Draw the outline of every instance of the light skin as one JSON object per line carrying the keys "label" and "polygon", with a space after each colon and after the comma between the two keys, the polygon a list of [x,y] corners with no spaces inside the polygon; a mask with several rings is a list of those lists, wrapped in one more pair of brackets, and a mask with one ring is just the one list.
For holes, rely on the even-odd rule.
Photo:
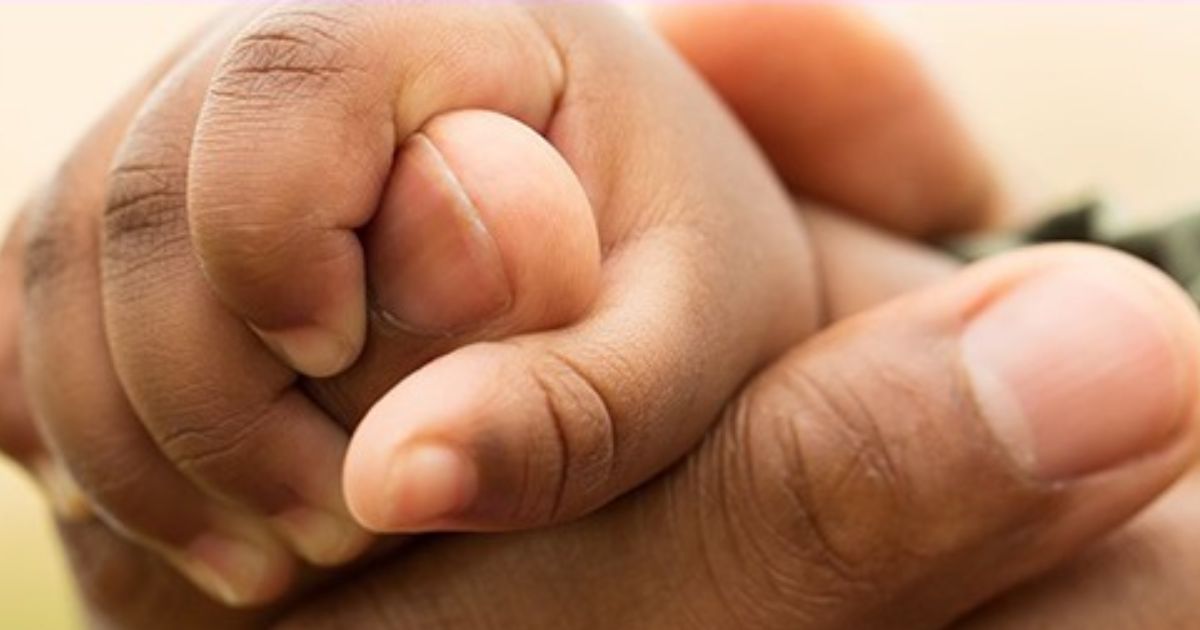
{"label": "light skin", "polygon": [[[759,582],[762,568],[734,563],[681,591],[691,596],[645,602],[646,586],[681,573],[661,574],[662,539],[719,543],[714,556],[684,554],[685,561],[731,561],[745,544],[768,551],[767,560],[802,552],[779,568],[785,584],[838,585],[825,574],[838,568],[838,554],[848,554],[850,575],[878,581],[880,592],[912,595],[902,606],[886,598],[864,608],[861,599],[804,607],[785,597],[760,620],[766,628],[807,620],[833,627],[861,621],[897,620],[914,625],[942,624],[1071,552],[1133,511],[1185,467],[1194,439],[1188,421],[1193,400],[1195,362],[1162,349],[1195,343],[1195,326],[1186,303],[1151,272],[1111,254],[1066,249],[1004,259],[905,300],[849,320],[793,352],[747,387],[688,462],[650,487],[577,524],[538,533],[488,539],[465,538],[424,545],[401,563],[330,597],[360,597],[386,585],[394,623],[449,622],[422,592],[440,592],[448,601],[468,603],[463,620],[501,627],[519,590],[540,595],[541,615],[529,623],[585,625],[594,605],[633,613],[654,611],[681,625],[693,618],[738,620],[753,612],[733,606],[711,610],[693,607],[706,593],[766,590],[779,584]],[[1095,341],[1109,336],[1106,325],[1148,334],[1124,336],[1138,359],[1119,373],[1066,372],[1064,387],[1032,395],[991,396],[1000,388],[1025,386],[1004,380],[1009,367],[1038,359],[1038,354],[1007,353],[996,359],[994,322],[1026,321],[1029,294],[1042,309],[1085,304],[1097,294],[1130,307],[1084,331]],[[824,306],[833,318],[886,298],[897,290],[950,272],[945,265],[850,226],[812,215],[808,227],[828,282]],[[1052,424],[1028,419],[1039,409],[1060,409],[1084,386],[1085,399],[1101,410],[1114,408],[1096,395],[1121,390],[1109,379],[1147,373],[1176,374],[1178,379],[1120,385],[1144,390],[1141,396],[1117,398],[1141,422],[1114,441],[1138,452],[1118,453],[1107,440],[1088,444],[1082,450],[1062,445]],[[883,499],[956,496],[943,485],[963,477],[968,470],[928,470],[928,460],[892,459],[889,445],[913,436],[948,436],[949,463],[970,464],[982,487],[1005,489],[987,500],[933,503],[918,523],[947,523],[950,529],[914,533],[912,514],[875,512]],[[790,530],[792,519],[773,493],[781,489],[805,498],[803,508],[843,532],[845,523],[880,522],[833,545],[834,558],[807,557],[831,542],[808,529]],[[825,477],[861,456],[872,462],[872,447],[907,478],[923,482],[910,487]],[[581,579],[575,591],[545,601],[549,586],[571,582],[556,574],[570,550],[588,550],[578,566],[595,568],[587,577],[608,585],[640,585],[633,592],[611,587],[598,601]],[[958,579],[974,563],[1013,555],[1002,533],[1005,526],[1019,527],[1035,541],[1004,570],[974,582]],[[720,519],[685,519],[715,494],[746,498],[729,512],[750,526],[722,532]],[[907,365],[902,377],[872,373],[839,396],[839,371],[876,364]],[[800,453],[824,459],[812,486],[796,489],[796,464],[808,465]],[[606,539],[625,540],[638,561],[612,566]],[[355,614],[356,607],[325,602],[292,618],[301,624],[306,615]],[[104,190],[85,173],[72,189],[85,209],[87,192]],[[102,129],[81,150],[86,159],[116,135]],[[761,461],[765,470],[746,478],[730,461]],[[905,411],[912,390],[934,392],[927,405]],[[923,361],[911,362],[913,345],[945,349]],[[877,411],[845,404],[867,400],[896,417],[881,425]],[[914,559],[890,553],[915,546],[929,551],[928,557]],[[73,536],[103,536],[94,525],[71,526]],[[537,250],[505,251],[510,255],[537,265]],[[387,407],[405,399],[390,395],[373,413],[405,413]],[[1023,412],[986,401],[1014,399],[1021,400]],[[777,160],[789,181],[803,181],[801,174]],[[1067,404],[1085,422],[1096,416],[1077,404]],[[868,264],[844,252],[878,252]],[[797,389],[793,374],[803,374],[815,384]],[[900,279],[887,277],[897,270],[923,270]],[[775,515],[756,508],[764,493]],[[963,409],[961,399],[980,399],[978,409]],[[981,372],[991,394],[974,390]],[[796,432],[812,436],[785,449]],[[1028,330],[1030,345],[1037,346],[1039,330]],[[866,439],[875,431],[896,440]],[[964,515],[942,511],[971,505]],[[959,382],[965,360],[969,383]],[[846,361],[844,356],[862,357],[862,365]],[[947,581],[958,589],[931,588]],[[1025,514],[1036,505],[1042,518]],[[802,276],[804,267],[782,268]],[[929,229],[914,220],[913,231]]]}

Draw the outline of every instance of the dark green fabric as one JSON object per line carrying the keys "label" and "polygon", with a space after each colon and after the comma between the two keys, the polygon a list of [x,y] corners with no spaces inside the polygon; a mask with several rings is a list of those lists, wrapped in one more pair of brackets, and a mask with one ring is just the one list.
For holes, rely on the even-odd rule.
{"label": "dark green fabric", "polygon": [[1065,241],[1086,242],[1115,248],[1136,256],[1159,268],[1174,279],[1200,304],[1200,211],[1189,212],[1161,225],[1136,229],[1122,229],[1114,226],[1111,209],[1101,201],[1089,199],[1074,204],[1025,229],[1013,232],[965,239],[947,244],[947,250],[965,260],[974,260],[1024,245]]}

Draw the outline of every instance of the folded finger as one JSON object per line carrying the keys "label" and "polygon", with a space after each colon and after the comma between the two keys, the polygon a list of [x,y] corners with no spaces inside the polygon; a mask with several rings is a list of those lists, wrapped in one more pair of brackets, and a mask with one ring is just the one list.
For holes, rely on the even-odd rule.
{"label": "folded finger", "polygon": [[[247,523],[238,515],[206,499],[166,461],[138,421],[111,363],[102,314],[99,242],[107,166],[128,120],[152,81],[134,92],[88,135],[60,170],[57,179],[28,215],[24,256],[21,367],[31,410],[58,461],[63,462],[97,512],[111,526],[142,543],[163,551],[177,566],[214,595],[235,603],[275,595],[286,580],[291,568],[267,534]],[[155,505],[172,505],[172,510],[146,510]]]}
{"label": "folded finger", "polygon": [[[163,455],[203,492],[263,516],[305,559],[318,564],[342,563],[361,551],[370,539],[350,522],[340,491],[339,474],[347,434],[297,387],[295,373],[268,354],[256,336],[215,297],[197,265],[188,232],[186,194],[191,139],[212,71],[238,24],[217,33],[171,70],[133,121],[113,161],[103,219],[102,259],[105,323],[116,371],[139,418]],[[174,512],[174,503],[147,505],[144,515]]]}

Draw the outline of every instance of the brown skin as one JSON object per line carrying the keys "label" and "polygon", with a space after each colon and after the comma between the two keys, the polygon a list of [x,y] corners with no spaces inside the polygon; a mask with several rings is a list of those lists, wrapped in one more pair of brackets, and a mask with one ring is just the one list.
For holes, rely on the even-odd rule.
{"label": "brown skin", "polygon": [[[356,556],[369,540],[349,523],[339,481],[341,461],[348,457],[347,489],[364,524],[382,531],[512,529],[565,521],[595,509],[662,470],[693,447],[746,376],[818,327],[826,309],[804,228],[758,154],[696,79],[656,42],[605,7],[495,6],[482,13],[435,6],[331,5],[309,11],[288,6],[240,10],[217,24],[130,101],[130,109],[70,161],[103,182],[51,188],[27,225],[29,267],[22,368],[42,430],[99,513],[121,531],[163,552],[196,581],[232,601],[266,601],[284,591],[298,564],[334,565]],[[469,178],[477,151],[454,147],[455,129],[447,112],[465,107],[490,109],[541,130],[586,193],[591,212],[554,213],[576,226],[547,239],[494,222],[513,216],[535,226],[545,219],[487,207],[504,199],[529,202],[529,194],[489,194],[476,201],[516,293],[505,313],[447,336],[426,334],[375,316],[364,352],[352,370],[332,380],[306,380],[269,350],[281,350],[276,308],[324,322],[326,307],[361,304],[364,275],[378,287],[392,285],[390,261],[363,250],[355,235],[378,206],[381,215],[364,228],[368,243],[410,204],[391,202],[406,180],[403,141],[418,128],[436,143],[469,196],[495,177]],[[429,523],[373,513],[371,506],[403,505],[380,480],[401,439],[449,443],[476,467],[474,494]],[[394,416],[368,420],[360,450],[346,453],[346,430],[398,380],[436,369],[443,385],[481,377],[498,397],[423,397],[464,404],[448,419],[444,409],[405,410],[403,420],[420,431],[397,437]],[[561,234],[581,234],[593,232],[603,259]],[[542,172],[529,185],[562,184],[563,176]],[[323,523],[295,518],[300,509],[327,517]],[[638,85],[636,92],[600,89],[618,82]],[[415,393],[437,390],[425,379]],[[570,323],[564,330],[521,335]]]}
{"label": "brown skin", "polygon": [[1052,629],[1079,630],[1097,628],[1116,630],[1137,630],[1143,628],[1188,628],[1200,623],[1200,612],[1197,608],[1200,589],[1195,577],[1200,571],[1200,550],[1196,544],[1195,531],[1200,522],[1200,470],[1193,471],[1129,524],[1078,559],[1042,578],[1013,591],[964,620],[962,627],[983,630]]}
{"label": "brown skin", "polygon": [[[939,625],[1081,544],[1149,496],[1151,488],[1121,498],[1094,486],[1076,489],[1084,495],[1111,500],[1106,520],[1081,529],[1028,516],[1032,505],[1046,515],[1063,516],[1050,506],[1068,497],[1015,478],[1011,462],[998,458],[961,408],[948,408],[922,430],[937,436],[956,426],[965,431],[957,460],[999,492],[1000,498],[979,499],[968,518],[944,513],[940,504],[927,505],[920,524],[943,522],[955,527],[923,533],[905,526],[912,514],[876,511],[915,490],[883,482],[846,486],[842,478],[825,474],[864,454],[843,439],[865,436],[868,448],[882,448],[887,441],[869,435],[897,428],[874,424],[877,418],[832,397],[817,375],[818,392],[794,386],[793,369],[809,374],[818,366],[837,372],[860,344],[903,352],[906,345],[878,323],[918,318],[917,299],[823,335],[824,342],[794,353],[749,386],[696,453],[662,480],[585,521],[546,532],[477,539],[469,537],[432,542],[287,616],[294,625],[339,623],[347,627],[457,625],[506,628],[518,620],[528,627],[586,626],[602,618],[607,626],[624,620],[653,626],[730,625],[855,627],[884,621],[901,627]],[[213,605],[155,561],[93,522],[63,526],[96,615],[123,625],[157,627],[166,619],[208,627],[252,619]],[[867,305],[931,276],[910,269],[945,270],[935,261],[916,263],[911,249],[817,217],[811,224],[826,268],[847,281],[831,285],[827,306],[835,315]],[[995,528],[1027,526],[1036,543],[1006,569],[981,582],[963,579],[975,565],[1017,555]],[[774,492],[804,497],[803,509],[818,527],[797,526]],[[880,265],[867,277],[856,275],[862,261],[837,259],[837,253],[878,249]],[[1167,448],[1157,464],[1158,485],[1181,465],[1179,449]],[[865,399],[894,414],[898,399],[884,387]],[[822,532],[846,531],[848,523],[877,523],[847,540],[828,539]],[[781,596],[769,611],[760,610],[760,594],[797,586],[802,591]],[[58,183],[62,190],[95,190],[67,169]],[[1124,265],[1099,254],[1074,254],[1077,264]],[[705,517],[713,496],[730,498],[722,517]],[[915,546],[930,552],[920,561],[886,552]],[[936,352],[925,365],[938,385],[946,383]],[[796,435],[792,420],[808,424],[803,443],[788,442]],[[765,466],[748,477],[738,461],[763,461]],[[104,132],[89,142],[102,155]],[[614,555],[612,541],[619,541],[627,554]],[[673,562],[702,563],[693,569],[669,565]],[[686,584],[675,583],[679,576],[701,576]],[[895,270],[906,270],[898,281],[885,278]],[[856,288],[844,297],[837,286]],[[862,582],[879,587],[862,593]],[[146,598],[148,583],[158,592]],[[864,293],[862,285],[882,287]],[[98,159],[86,148],[80,155]],[[6,425],[23,419],[5,417]]]}
{"label": "brown skin", "polygon": [[[661,469],[690,449],[746,374],[818,325],[814,278],[804,262],[810,254],[791,208],[750,145],[700,85],[656,43],[605,8],[493,7],[482,14],[430,6],[330,5],[313,12],[278,6],[259,16],[233,16],[169,71],[113,146],[88,147],[81,160],[91,166],[113,162],[108,180],[65,199],[49,196],[26,231],[28,241],[53,244],[31,255],[22,365],[38,419],[97,510],[122,530],[166,553],[198,582],[236,602],[268,601],[286,589],[300,557],[317,564],[343,563],[362,549],[367,538],[351,528],[339,487],[346,431],[388,387],[435,357],[480,339],[503,340],[509,364],[503,368],[515,408],[471,410],[461,426],[428,431],[470,453],[479,468],[479,496],[442,524],[459,528],[518,528],[570,518],[595,508]],[[243,321],[215,298],[209,278],[228,294],[228,271],[248,262],[285,267],[303,282],[296,295],[320,296],[322,290],[362,292],[362,268],[302,269],[359,259],[353,231],[308,225],[323,213],[301,211],[289,222],[250,213],[294,209],[269,203],[271,195],[354,202],[374,208],[398,139],[359,143],[353,134],[382,129],[393,114],[435,135],[438,114],[465,106],[488,107],[546,131],[589,194],[605,259],[600,294],[568,300],[554,282],[521,286],[521,277],[556,278],[537,269],[577,269],[564,279],[586,277],[593,256],[541,256],[542,267],[521,268],[531,241],[506,242],[499,226],[489,225],[518,292],[506,314],[453,336],[415,333],[376,317],[371,340],[355,369],[335,380],[307,381],[278,360]],[[376,56],[400,67],[311,85],[314,89],[397,90],[398,111],[364,111],[337,121],[345,133],[329,133],[310,123],[308,107],[337,108],[341,102],[388,103],[373,96],[288,92],[299,71],[285,64],[320,60],[345,49],[321,33],[327,21],[345,29],[338,37],[378,37],[355,52],[388,51],[395,36],[420,33],[406,44],[409,55]],[[504,72],[480,62],[479,94],[447,88],[463,78],[438,63],[450,32],[464,34]],[[287,525],[298,508],[317,509],[340,521],[344,539],[317,551]],[[619,75],[648,84],[645,100],[615,93],[593,102],[588,86],[614,82]],[[273,138],[275,120],[290,120],[320,141],[345,142],[313,152],[311,138]],[[671,398],[659,395],[681,372],[719,360],[723,369],[699,373]],[[441,103],[417,98],[420,86],[390,85],[392,76],[428,79]],[[588,43],[570,49],[571,77],[560,76],[553,47],[564,40]],[[296,98],[272,103],[277,116],[237,113],[263,104],[254,90]],[[230,541],[258,552],[252,571],[231,565]],[[781,310],[759,309],[746,319],[735,306],[762,302],[779,295]],[[295,167],[313,162],[316,155],[336,161],[315,178]],[[291,174],[297,182],[238,182],[237,176]],[[670,151],[634,152],[623,140],[631,136]],[[729,309],[693,308],[714,293],[725,296]],[[623,342],[632,323],[657,345]],[[307,39],[318,54],[310,59],[286,47]],[[574,321],[570,332],[513,336]],[[231,204],[252,202],[250,211],[229,213],[244,225],[221,218]],[[352,158],[360,149],[381,162],[360,168]],[[208,582],[212,571],[224,571],[228,594]],[[645,179],[616,177],[615,164],[643,174]],[[79,252],[66,263],[40,255],[46,252]],[[663,122],[680,111],[692,118],[686,127]],[[265,145],[279,165],[259,169]],[[271,279],[271,271],[250,270],[243,279]],[[413,69],[428,62],[438,73],[417,75]],[[715,130],[699,138],[685,131],[693,127]],[[188,236],[189,219],[197,233],[198,251]],[[228,178],[211,171],[238,164]],[[509,76],[523,76],[522,84],[496,83]],[[267,129],[238,131],[267,119]],[[361,59],[335,59],[353,69]],[[70,319],[94,314],[86,326]]]}

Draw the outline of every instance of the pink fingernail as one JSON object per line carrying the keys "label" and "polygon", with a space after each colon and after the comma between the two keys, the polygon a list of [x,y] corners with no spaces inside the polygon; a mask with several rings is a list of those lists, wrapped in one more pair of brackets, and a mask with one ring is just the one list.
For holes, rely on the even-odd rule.
{"label": "pink fingernail", "polygon": [[498,247],[475,205],[434,144],[424,134],[416,134],[406,142],[395,167],[395,173],[384,206],[369,232],[367,248],[372,287],[379,309],[399,327],[417,331],[439,333],[452,332],[487,321],[508,308],[514,300]]}
{"label": "pink fingernail", "polygon": [[1031,278],[990,304],[969,323],[962,341],[965,362],[982,409],[1003,437],[1025,455],[1027,462],[1040,477],[1055,480],[1096,473],[1147,453],[1162,445],[1185,421],[1184,406],[1192,397],[1186,386],[1193,367],[1172,347],[1176,342],[1162,314],[1146,306],[1158,303],[1147,299],[1148,289],[1128,280],[1094,273],[1091,269],[1066,269]]}

